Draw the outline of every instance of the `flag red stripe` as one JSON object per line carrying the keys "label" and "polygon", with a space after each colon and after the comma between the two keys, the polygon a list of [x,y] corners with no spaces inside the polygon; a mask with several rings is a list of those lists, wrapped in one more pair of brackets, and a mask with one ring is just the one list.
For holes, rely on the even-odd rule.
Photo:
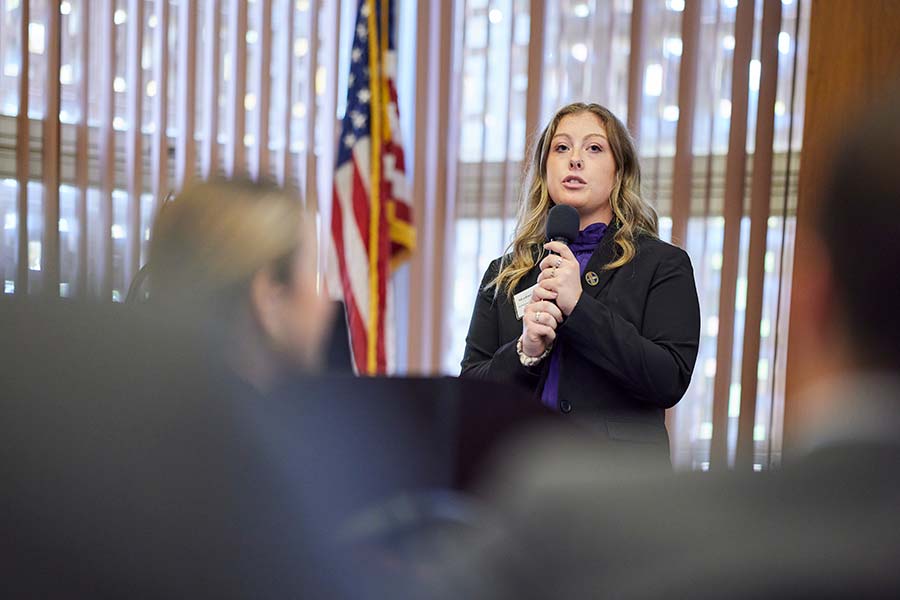
{"label": "flag red stripe", "polygon": [[386,140],[384,148],[386,153],[393,154],[396,158],[397,171],[405,172],[405,163],[404,150],[400,144],[392,140]]}
{"label": "flag red stripe", "polygon": [[[355,153],[352,158],[352,179],[351,184],[352,204],[354,215],[355,224],[361,238],[363,247],[369,249],[370,232],[369,228],[370,218],[370,199],[360,172],[360,167],[357,163]],[[362,167],[368,169],[368,165]]]}
{"label": "flag red stripe", "polygon": [[411,210],[408,204],[401,202],[394,202],[395,211],[395,215],[398,220],[407,222],[411,224]]}
{"label": "flag red stripe", "polygon": [[343,215],[338,197],[339,191],[335,185],[333,189],[332,218],[332,233],[338,262],[343,292],[343,299],[347,313],[351,347],[356,367],[358,373],[365,373],[366,365],[365,359],[367,343],[366,326],[358,309],[357,300],[354,296],[350,283],[344,250],[343,235]]}
{"label": "flag red stripe", "polygon": [[[389,263],[391,246],[389,232],[389,226],[386,210],[382,210],[379,222],[378,275],[378,293],[379,331],[376,354],[377,368],[380,373],[386,372],[387,366],[387,357],[385,345],[386,337],[385,333],[386,323],[387,287],[390,272],[390,267]],[[389,187],[389,182],[383,179],[383,189]],[[390,197],[386,193],[383,197]]]}
{"label": "flag red stripe", "polygon": [[397,106],[398,104],[398,94],[395,81],[393,77],[388,77],[386,80],[388,89],[390,104]]}

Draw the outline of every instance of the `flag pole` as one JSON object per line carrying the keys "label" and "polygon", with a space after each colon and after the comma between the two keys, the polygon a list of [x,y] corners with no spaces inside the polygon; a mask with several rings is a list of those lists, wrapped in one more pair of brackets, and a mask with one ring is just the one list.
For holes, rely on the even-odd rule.
{"label": "flag pole", "polygon": [[368,11],[367,19],[369,32],[368,40],[369,54],[369,78],[371,94],[371,157],[369,263],[370,313],[367,340],[367,360],[366,365],[368,374],[375,374],[377,370],[377,344],[379,336],[381,303],[380,299],[379,264],[380,253],[379,248],[380,243],[379,236],[381,213],[381,158],[383,144],[382,123],[382,93],[380,27],[377,19],[378,15],[375,4],[377,0],[365,0]]}

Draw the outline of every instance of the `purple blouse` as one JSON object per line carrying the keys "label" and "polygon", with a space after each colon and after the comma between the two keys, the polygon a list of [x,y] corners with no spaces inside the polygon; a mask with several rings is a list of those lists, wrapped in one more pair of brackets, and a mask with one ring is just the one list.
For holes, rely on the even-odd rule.
{"label": "purple blouse", "polygon": [[[576,238],[569,246],[580,266],[580,273],[583,275],[591,256],[599,244],[608,227],[606,223],[594,223],[579,232]],[[558,388],[559,384],[561,356],[563,351],[562,344],[556,343],[550,355],[550,366],[541,396],[543,404],[554,410],[559,410]]]}

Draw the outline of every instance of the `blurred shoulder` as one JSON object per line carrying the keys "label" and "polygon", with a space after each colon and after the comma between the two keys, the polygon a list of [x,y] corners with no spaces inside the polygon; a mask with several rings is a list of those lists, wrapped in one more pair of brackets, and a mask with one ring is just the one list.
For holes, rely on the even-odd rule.
{"label": "blurred shoulder", "polygon": [[670,264],[690,267],[691,263],[689,255],[684,249],[649,234],[641,233],[635,239],[637,250],[635,259],[642,262],[653,263],[660,263],[664,262]]}

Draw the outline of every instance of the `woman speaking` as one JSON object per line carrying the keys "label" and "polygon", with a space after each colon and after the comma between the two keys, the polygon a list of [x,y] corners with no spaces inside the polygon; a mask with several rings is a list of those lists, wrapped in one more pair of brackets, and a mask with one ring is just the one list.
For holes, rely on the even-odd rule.
{"label": "woman speaking", "polygon": [[[586,422],[616,449],[628,454],[639,447],[668,457],[668,437],[665,427],[664,411],[678,402],[687,389],[697,355],[700,323],[698,300],[690,260],[684,251],[659,239],[656,211],[641,197],[639,160],[626,127],[608,110],[600,105],[576,103],[560,108],[537,140],[523,189],[515,237],[506,255],[491,262],[480,286],[466,342],[461,375],[517,382],[529,386],[547,407]],[[550,209],[558,205],[573,207],[577,214],[577,234],[568,246],[561,241],[547,241],[546,230]]]}

